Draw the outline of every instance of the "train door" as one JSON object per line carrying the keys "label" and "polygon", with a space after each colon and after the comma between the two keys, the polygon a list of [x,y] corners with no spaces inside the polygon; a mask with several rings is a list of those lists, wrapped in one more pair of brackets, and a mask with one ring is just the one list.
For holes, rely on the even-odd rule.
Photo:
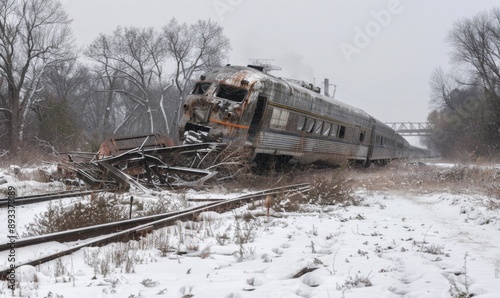
{"label": "train door", "polygon": [[372,125],[372,129],[371,133],[370,142],[368,149],[367,158],[365,164],[366,167],[369,167],[371,163],[371,160],[373,156],[375,143],[376,139],[376,123],[374,119],[372,117],[371,119]]}
{"label": "train door", "polygon": [[262,95],[259,95],[257,99],[256,107],[252,118],[248,132],[248,139],[252,141],[255,137],[260,128],[266,105],[267,101],[267,97]]}

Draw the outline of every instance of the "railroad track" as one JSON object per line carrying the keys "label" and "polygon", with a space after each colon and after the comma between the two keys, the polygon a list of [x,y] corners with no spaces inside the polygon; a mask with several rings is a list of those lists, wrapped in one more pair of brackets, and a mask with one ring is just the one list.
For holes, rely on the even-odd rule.
{"label": "railroad track", "polygon": [[[117,222],[83,228],[16,240],[15,245],[16,248],[38,244],[53,241],[66,242],[87,239],[91,237],[97,237],[90,240],[76,244],[68,249],[51,254],[32,260],[18,263],[15,268],[26,265],[35,266],[58,258],[72,253],[84,247],[93,246],[99,246],[120,241],[127,241],[131,239],[136,239],[157,229],[173,225],[178,221],[187,221],[195,219],[202,212],[212,211],[219,212],[225,212],[237,208],[243,204],[250,203],[257,200],[261,200],[270,195],[284,193],[299,192],[304,193],[309,191],[310,185],[306,183],[298,184],[264,190],[251,193],[227,200],[214,202],[195,207],[185,210]],[[5,280],[11,269],[4,269],[0,271],[0,280]],[[8,250],[12,248],[10,243],[0,244],[0,251]]]}
{"label": "railroad track", "polygon": [[[42,202],[64,198],[79,196],[83,196],[88,195],[94,193],[100,193],[106,190],[83,190],[85,191],[79,190],[73,190],[71,191],[64,191],[56,193],[41,194],[37,195],[32,195],[20,197],[15,197],[15,206],[24,205]],[[6,208],[8,205],[8,199],[0,199],[0,208]]]}

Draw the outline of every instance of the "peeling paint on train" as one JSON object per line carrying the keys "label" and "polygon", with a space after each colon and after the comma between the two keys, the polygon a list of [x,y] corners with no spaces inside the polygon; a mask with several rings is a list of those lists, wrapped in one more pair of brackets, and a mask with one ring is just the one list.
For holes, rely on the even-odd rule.
{"label": "peeling paint on train", "polygon": [[253,158],[276,156],[282,159],[306,163],[320,160],[331,163],[350,160],[368,164],[372,161],[380,161],[384,163],[391,159],[408,157],[409,143],[388,126],[372,117],[364,111],[319,93],[319,89],[300,81],[275,77],[254,66],[245,67],[228,65],[208,72],[201,77],[190,95],[186,98],[185,112],[180,124],[180,134],[184,142],[227,142],[253,151]]}

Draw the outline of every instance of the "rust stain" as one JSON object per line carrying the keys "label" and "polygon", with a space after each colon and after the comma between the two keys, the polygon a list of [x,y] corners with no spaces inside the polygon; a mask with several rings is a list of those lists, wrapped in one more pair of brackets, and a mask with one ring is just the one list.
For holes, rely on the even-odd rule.
{"label": "rust stain", "polygon": [[243,129],[247,129],[250,127],[246,125],[244,125],[236,124],[228,122],[215,119],[211,118],[210,121],[211,122],[227,126],[237,128]]}
{"label": "rust stain", "polygon": [[248,74],[248,72],[244,70],[237,73],[235,75],[223,80],[223,83],[234,86],[239,86],[243,87],[241,81],[245,79]]}

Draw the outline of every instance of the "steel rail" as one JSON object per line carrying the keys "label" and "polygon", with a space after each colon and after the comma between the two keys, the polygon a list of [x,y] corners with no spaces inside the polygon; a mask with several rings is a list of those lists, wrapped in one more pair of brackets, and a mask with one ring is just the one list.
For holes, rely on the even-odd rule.
{"label": "steel rail", "polygon": [[[57,193],[51,193],[35,195],[24,196],[15,198],[14,203],[15,206],[24,205],[42,202],[59,199],[71,197],[76,196],[83,196],[95,193],[99,193],[107,190],[87,190],[83,191],[79,190],[77,191],[65,191]],[[9,203],[9,199],[0,199],[0,208],[6,208]]]}
{"label": "steel rail", "polygon": [[[265,196],[287,192],[297,191],[298,192],[307,192],[310,188],[309,184],[305,183],[292,185],[259,191],[239,196],[235,198],[223,201],[215,202],[181,211],[168,213],[162,215],[150,216],[145,220],[141,218],[135,220],[143,220],[144,222],[135,226],[109,234],[100,236],[89,241],[75,245],[65,250],[44,256],[37,259],[24,262],[19,262],[15,267],[30,265],[35,266],[58,258],[72,253],[84,247],[91,246],[99,246],[118,241],[125,241],[138,238],[157,229],[175,224],[178,221],[184,221],[196,219],[201,212],[213,211],[218,212],[226,212],[240,206],[244,203],[249,203],[255,200],[259,200]],[[38,244],[59,239],[66,240],[71,233],[85,237],[91,235],[95,237],[95,233],[101,229],[100,233],[107,231],[116,223],[101,225],[46,235],[42,235],[28,238],[17,241],[14,247],[20,247],[18,244],[22,241],[24,246]],[[12,269],[8,268],[0,271],[0,280],[5,280]],[[130,220],[121,222],[123,228],[131,224]],[[8,246],[11,250],[11,243],[2,244],[2,247]],[[119,228],[120,224],[113,227]],[[49,236],[51,240],[47,240]]]}
{"label": "steel rail", "polygon": [[[125,220],[86,227],[47,234],[30,237],[16,240],[16,248],[18,248],[53,241],[62,241],[67,242],[76,241],[107,234],[134,227],[143,224],[187,212],[201,210],[212,205],[227,201],[228,200],[218,200],[213,202],[202,205],[179,211],[174,211],[155,215],[147,216]],[[234,200],[252,198],[255,196],[275,194],[277,190],[281,192],[282,188],[272,189],[262,191],[254,192],[236,197]],[[309,187],[307,184],[300,184],[298,185],[291,186],[293,191],[297,189],[302,191]],[[0,243],[0,252],[6,250],[10,249],[11,245],[10,243]]]}

